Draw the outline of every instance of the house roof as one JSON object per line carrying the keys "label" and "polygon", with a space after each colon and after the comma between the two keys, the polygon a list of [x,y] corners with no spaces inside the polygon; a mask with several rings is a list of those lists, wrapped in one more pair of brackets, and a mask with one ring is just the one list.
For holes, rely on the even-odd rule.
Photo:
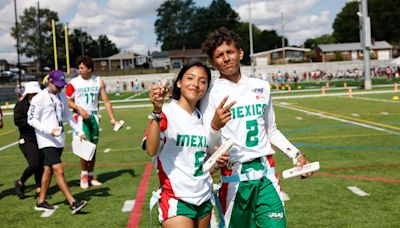
{"label": "house roof", "polygon": [[116,60],[127,59],[131,59],[135,58],[139,56],[147,56],[145,55],[140,54],[133,52],[121,52],[108,57],[102,58],[95,58],[92,60]]}
{"label": "house roof", "polygon": [[183,50],[170,50],[169,53],[169,57],[171,58],[175,58],[192,57],[207,57],[207,55],[203,53],[201,49],[185,49]]}
{"label": "house roof", "polygon": [[308,52],[312,50],[307,48],[290,47],[285,47],[283,48],[279,48],[266,51],[260,52],[253,54],[254,57],[258,57],[267,55],[268,54],[276,52],[280,52],[284,50],[287,51],[295,51]]}
{"label": "house roof", "polygon": [[155,51],[151,54],[154,60],[154,58],[168,58],[169,56],[169,51],[159,51],[161,52],[157,51]]}
{"label": "house roof", "polygon": [[[322,52],[326,52],[343,51],[358,50],[362,50],[362,48],[360,42],[355,42],[351,43],[347,43],[327,44],[322,44],[318,45]],[[371,49],[392,49],[392,47],[388,42],[384,41],[376,41],[371,47]]]}

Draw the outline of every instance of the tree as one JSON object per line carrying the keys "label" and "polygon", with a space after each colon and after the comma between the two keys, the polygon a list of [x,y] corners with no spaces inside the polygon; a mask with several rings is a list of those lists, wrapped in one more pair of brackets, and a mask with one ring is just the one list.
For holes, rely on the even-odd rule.
{"label": "tree", "polygon": [[[36,7],[31,7],[24,10],[23,15],[19,16],[18,31],[20,47],[19,50],[21,54],[38,59],[40,68],[43,66],[47,66],[54,67],[53,54],[53,48],[52,31],[51,20],[54,19],[55,20],[57,35],[57,43],[59,44],[63,42],[62,26],[59,20],[57,13],[48,9],[40,8],[38,16],[38,11]],[[11,36],[16,39],[17,37],[16,28],[15,26],[11,28]]]}
{"label": "tree", "polygon": [[[385,40],[393,44],[400,43],[400,21],[400,0],[387,0],[383,1],[379,0],[368,0],[368,15],[371,20],[371,35],[374,40]],[[358,2],[349,2],[336,17],[333,24],[333,30],[334,28],[333,37],[339,42],[359,42],[360,39],[359,34],[359,18],[356,13],[358,12]]]}
{"label": "tree", "polygon": [[320,44],[327,44],[336,43],[336,39],[331,35],[329,34],[325,34],[315,38],[311,38],[307,39],[304,43],[305,48],[314,48],[318,46]]}
{"label": "tree", "polygon": [[166,0],[157,10],[157,18],[155,22],[155,32],[157,35],[157,43],[162,43],[161,49],[164,50],[179,49],[185,46],[186,47],[190,41],[188,35],[190,31],[191,25],[190,27],[191,21],[196,10],[193,0]]}

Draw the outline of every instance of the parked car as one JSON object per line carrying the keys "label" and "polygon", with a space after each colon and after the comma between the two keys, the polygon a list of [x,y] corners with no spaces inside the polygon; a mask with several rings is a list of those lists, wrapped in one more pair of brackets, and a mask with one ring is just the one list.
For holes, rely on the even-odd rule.
{"label": "parked car", "polygon": [[13,81],[15,76],[17,76],[17,74],[11,71],[4,71],[0,73],[0,82],[9,82]]}
{"label": "parked car", "polygon": [[[26,74],[21,74],[21,81],[35,81],[37,80],[35,76],[34,75]],[[19,77],[17,73],[16,75],[13,76],[13,80],[16,81],[18,81]]]}

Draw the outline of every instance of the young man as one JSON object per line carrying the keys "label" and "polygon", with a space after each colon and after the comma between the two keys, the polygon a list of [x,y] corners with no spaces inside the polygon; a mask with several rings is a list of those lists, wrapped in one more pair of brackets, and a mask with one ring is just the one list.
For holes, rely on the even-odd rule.
{"label": "young man", "polygon": [[25,84],[25,88],[20,101],[17,102],[14,108],[14,124],[18,127],[20,135],[19,140],[19,146],[22,152],[28,163],[28,167],[24,171],[19,179],[15,181],[14,185],[14,189],[17,196],[21,199],[25,198],[24,190],[26,181],[30,176],[34,175],[35,179],[35,192],[36,190],[35,198],[39,197],[41,183],[41,179],[43,174],[43,169],[42,156],[39,151],[34,128],[31,127],[28,123],[28,110],[30,106],[31,101],[34,96],[41,91],[39,83],[36,81],[32,81]]}
{"label": "young man", "polygon": [[[79,68],[80,74],[75,78],[71,80],[66,90],[66,94],[68,99],[68,106],[73,109],[75,113],[74,117],[77,121],[81,129],[85,132],[86,138],[95,144],[97,144],[99,139],[99,117],[98,113],[99,109],[99,95],[102,98],[108,115],[113,125],[117,123],[113,111],[111,103],[106,92],[106,87],[104,81],[99,77],[92,74],[94,68],[94,64],[93,60],[87,57],[79,57],[77,60],[77,64]],[[102,183],[95,179],[93,174],[96,158],[96,153],[90,162],[81,158],[81,178],[80,185],[82,189],[87,189],[89,185],[96,186],[101,186]]]}
{"label": "young man", "polygon": [[85,134],[79,129],[75,120],[73,119],[72,114],[67,105],[67,100],[64,93],[60,92],[67,85],[63,72],[58,70],[54,70],[49,73],[48,82],[48,86],[33,98],[28,111],[28,124],[35,128],[36,138],[37,136],[38,147],[43,155],[43,159],[44,171],[41,184],[40,194],[35,207],[36,210],[50,210],[55,209],[44,200],[54,171],[55,172],[57,185],[64,194],[70,205],[71,213],[74,214],[79,211],[85,206],[87,202],[76,199],[71,194],[66,180],[65,179],[63,166],[60,159],[65,143],[65,135],[64,131],[63,120],[68,121],[70,126],[77,132],[81,139],[85,139]]}
{"label": "young man", "polygon": [[[280,189],[278,177],[275,172],[274,165],[272,143],[290,157],[297,165],[302,166],[308,162],[301,151],[291,144],[281,132],[276,128],[274,111],[273,111],[270,93],[270,86],[268,82],[242,75],[240,69],[240,62],[244,54],[240,46],[240,37],[235,33],[225,28],[220,28],[209,34],[203,44],[203,50],[208,56],[212,65],[220,72],[220,78],[214,81],[206,96],[202,100],[200,108],[203,114],[203,123],[217,139],[221,135],[223,142],[230,138],[234,140],[235,144],[230,150],[231,166],[222,170],[222,176],[223,184],[220,190],[219,195],[227,227],[285,227],[286,223],[284,207],[279,195]],[[219,105],[224,98],[227,103],[237,101],[232,107]]]}

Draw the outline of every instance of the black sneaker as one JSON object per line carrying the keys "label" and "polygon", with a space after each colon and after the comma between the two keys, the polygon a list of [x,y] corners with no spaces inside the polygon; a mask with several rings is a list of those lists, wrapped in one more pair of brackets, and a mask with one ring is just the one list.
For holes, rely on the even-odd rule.
{"label": "black sneaker", "polygon": [[24,186],[19,184],[17,179],[14,183],[14,186],[15,194],[21,199],[25,198],[24,191]]}
{"label": "black sneaker", "polygon": [[71,212],[73,214],[74,214],[78,212],[84,207],[86,206],[87,202],[88,201],[81,201],[77,199],[76,199],[74,203],[70,206]]}
{"label": "black sneaker", "polygon": [[35,209],[36,210],[40,211],[53,210],[55,209],[54,206],[53,206],[47,203],[49,202],[45,201],[39,204],[39,203],[36,204]]}

